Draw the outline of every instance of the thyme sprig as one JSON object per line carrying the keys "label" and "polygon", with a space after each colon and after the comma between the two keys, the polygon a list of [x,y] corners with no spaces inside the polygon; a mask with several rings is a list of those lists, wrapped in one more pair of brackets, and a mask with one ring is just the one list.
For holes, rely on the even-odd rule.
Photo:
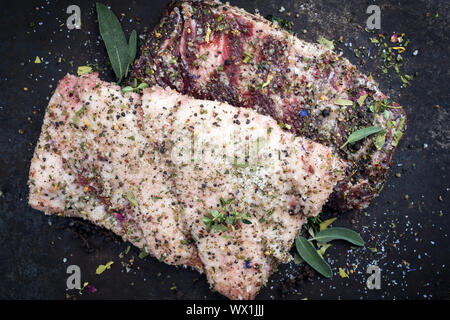
{"label": "thyme sprig", "polygon": [[226,200],[222,196],[220,199],[220,210],[215,210],[217,209],[210,210],[203,216],[202,220],[206,227],[206,231],[209,233],[213,228],[215,232],[223,232],[227,231],[229,227],[235,227],[239,221],[245,224],[253,224],[249,219],[248,214],[239,212],[235,210],[230,211],[229,207],[233,200],[233,198]]}

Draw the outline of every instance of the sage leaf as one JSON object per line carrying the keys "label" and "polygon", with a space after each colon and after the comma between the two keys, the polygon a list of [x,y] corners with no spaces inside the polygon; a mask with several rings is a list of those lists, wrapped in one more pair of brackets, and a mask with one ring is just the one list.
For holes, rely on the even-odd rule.
{"label": "sage leaf", "polygon": [[133,30],[130,36],[128,46],[128,62],[127,71],[125,76],[127,76],[129,68],[129,66],[133,64],[134,61],[136,56],[137,44],[137,34],[135,30]]}
{"label": "sage leaf", "polygon": [[341,147],[342,150],[347,144],[356,142],[365,138],[370,135],[384,131],[385,130],[376,126],[371,126],[369,127],[363,128],[358,130],[354,132],[349,136],[347,140]]}
{"label": "sage leaf", "polygon": [[129,43],[129,64],[132,64],[134,61],[136,56],[137,42],[137,34],[135,30],[133,30],[130,36]]}
{"label": "sage leaf", "polygon": [[331,268],[328,264],[320,255],[315,248],[309,241],[302,237],[298,236],[295,241],[297,251],[301,258],[319,273],[328,278],[331,278],[332,274]]}
{"label": "sage leaf", "polygon": [[313,239],[321,243],[325,243],[329,242],[333,240],[344,240],[358,246],[364,246],[364,242],[360,235],[354,231],[346,228],[338,227],[334,227],[332,228],[328,228],[317,233]]}
{"label": "sage leaf", "polygon": [[100,34],[105,44],[112,67],[117,79],[118,84],[126,74],[130,59],[129,56],[129,46],[127,42],[123,31],[119,21],[112,11],[105,5],[97,2],[96,5]]}

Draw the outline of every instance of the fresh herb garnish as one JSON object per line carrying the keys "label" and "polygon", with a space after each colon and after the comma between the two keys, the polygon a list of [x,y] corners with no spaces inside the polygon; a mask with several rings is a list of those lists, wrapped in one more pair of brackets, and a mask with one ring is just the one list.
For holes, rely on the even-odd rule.
{"label": "fresh herb garnish", "polygon": [[332,277],[332,272],[331,268],[325,260],[319,254],[313,244],[306,239],[300,236],[298,236],[295,241],[297,251],[300,257],[306,262],[313,268],[325,277],[330,278]]}
{"label": "fresh herb garnish", "polygon": [[317,233],[313,238],[309,239],[309,241],[314,240],[318,241],[320,243],[327,243],[334,240],[344,240],[358,246],[363,246],[364,242],[360,235],[354,231],[346,228],[338,227],[334,227],[332,228],[327,228]]}
{"label": "fresh herb garnish", "polygon": [[[332,274],[331,268],[328,263],[324,260],[323,255],[330,245],[326,243],[335,240],[344,240],[358,246],[364,246],[364,242],[360,235],[354,231],[346,228],[327,228],[328,225],[335,221],[333,220],[326,220],[330,223],[322,230],[315,235],[313,231],[309,231],[312,237],[308,239],[301,236],[297,236],[295,243],[297,251],[302,260],[308,264],[318,272],[327,278],[331,278]],[[318,249],[313,245],[312,241],[317,241],[317,246],[321,249]]]}
{"label": "fresh herb garnish", "polygon": [[286,19],[275,17],[274,16],[270,14],[265,17],[269,21],[278,23],[279,26],[287,31],[292,31],[293,23],[286,20]]}
{"label": "fresh herb garnish", "polygon": [[385,130],[376,126],[371,126],[369,127],[363,128],[358,130],[354,132],[349,136],[347,140],[341,147],[342,150],[347,144],[356,142],[365,138],[370,135],[384,131]]}
{"label": "fresh herb garnish", "polygon": [[135,29],[130,36],[129,43],[127,43],[125,36],[119,21],[112,11],[106,6],[100,3],[96,3],[96,7],[100,33],[105,44],[111,64],[117,79],[117,83],[120,83],[123,77],[127,77],[129,66],[134,60],[136,55],[137,37]]}
{"label": "fresh herb garnish", "polygon": [[127,86],[122,88],[122,92],[126,93],[129,92],[140,92],[144,89],[150,87],[145,83],[141,83],[138,85],[137,86],[137,81],[135,78],[135,82],[133,87],[131,86]]}
{"label": "fresh herb garnish", "polygon": [[229,209],[229,206],[234,199],[230,199],[226,200],[222,196],[220,199],[221,210],[209,210],[206,215],[202,219],[206,227],[206,231],[209,233],[213,228],[215,232],[223,232],[228,230],[228,226],[235,226],[238,221],[240,221],[245,224],[252,224],[247,214],[245,213],[240,213],[235,210],[231,212]]}

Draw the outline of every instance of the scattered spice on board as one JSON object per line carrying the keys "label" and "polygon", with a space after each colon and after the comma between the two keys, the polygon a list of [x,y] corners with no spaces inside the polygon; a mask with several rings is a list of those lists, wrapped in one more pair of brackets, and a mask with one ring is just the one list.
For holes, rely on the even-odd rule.
{"label": "scattered spice on board", "polygon": [[390,37],[383,33],[375,34],[372,32],[373,35],[370,39],[371,44],[373,44],[377,50],[377,58],[381,59],[381,65],[377,67],[381,75],[396,76],[402,83],[402,87],[405,88],[409,86],[414,77],[415,76],[407,74],[404,70],[404,57],[406,54],[416,56],[418,52],[417,50],[411,53],[409,52],[408,47],[410,40],[406,38],[406,34],[394,32]]}

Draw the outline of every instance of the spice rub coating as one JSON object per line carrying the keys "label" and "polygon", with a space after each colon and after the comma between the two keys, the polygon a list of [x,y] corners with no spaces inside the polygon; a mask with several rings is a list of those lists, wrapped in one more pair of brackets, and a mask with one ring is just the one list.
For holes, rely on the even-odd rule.
{"label": "spice rub coating", "polygon": [[[168,86],[182,93],[198,98],[227,102],[235,106],[255,109],[262,114],[271,116],[286,130],[329,146],[343,159],[350,162],[345,177],[335,188],[328,201],[328,205],[341,211],[366,208],[370,202],[382,189],[392,162],[394,151],[406,127],[406,116],[404,110],[380,91],[373,79],[364,75],[348,61],[323,45],[308,43],[283,30],[276,24],[232,6],[213,1],[173,1],[166,10],[162,20],[149,35],[141,48],[141,56],[135,63],[132,73],[134,78],[152,85]],[[370,126],[377,126],[385,130],[380,133],[341,148],[351,134],[358,130]]]}
{"label": "spice rub coating", "polygon": [[233,107],[227,104],[205,100],[196,100],[169,89],[153,88],[144,91],[142,105],[145,121],[154,127],[146,126],[164,147],[164,161],[170,162],[170,171],[178,201],[183,210],[180,216],[186,230],[192,235],[209,282],[214,289],[232,299],[253,299],[272,273],[277,264],[288,262],[291,258],[289,251],[306,217],[318,215],[337,181],[343,177],[346,164],[334,156],[331,149],[307,139],[282,130],[274,119],[259,114],[254,110]]}
{"label": "spice rub coating", "polygon": [[81,77],[68,75],[61,80],[47,107],[41,134],[31,164],[29,175],[29,204],[34,208],[50,214],[79,217],[110,230],[161,260],[169,264],[193,266],[201,271],[202,267],[198,259],[196,249],[189,237],[184,234],[179,226],[175,197],[166,181],[164,163],[154,163],[154,156],[147,147],[151,142],[142,129],[141,96],[135,93],[122,94],[120,87],[97,79],[97,73]]}

